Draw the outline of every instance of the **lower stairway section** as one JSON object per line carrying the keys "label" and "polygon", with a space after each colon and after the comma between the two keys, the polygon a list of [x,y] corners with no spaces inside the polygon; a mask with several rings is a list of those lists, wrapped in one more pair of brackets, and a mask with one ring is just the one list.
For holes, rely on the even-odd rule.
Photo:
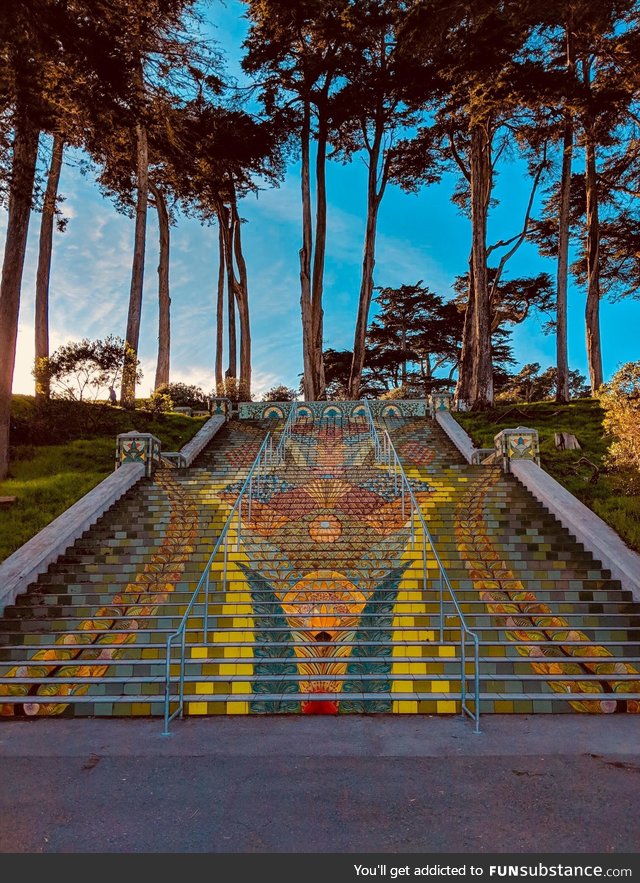
{"label": "lower stairway section", "polygon": [[[375,459],[369,427],[363,417],[329,420],[298,419],[286,444],[284,463],[274,464],[252,496],[251,513],[245,510],[240,542],[233,522],[226,557],[221,550],[211,566],[207,634],[204,630],[204,596],[199,597],[186,624],[184,671],[184,714],[460,713],[463,686],[459,619],[449,598],[440,603],[440,573],[418,519],[410,520],[406,488]],[[636,713],[640,710],[640,608],[619,585],[517,481],[492,467],[467,465],[436,424],[426,419],[390,419],[378,427],[390,435],[469,629],[478,637],[480,713],[541,712]],[[268,430],[278,439],[282,421],[230,421],[189,470],[163,469],[131,490],[4,613],[0,622],[0,711],[4,717],[162,715],[165,709],[166,641],[179,625],[205,565]],[[180,664],[176,649],[170,662],[171,710],[177,709]],[[468,643],[464,686],[472,691],[476,670]]]}

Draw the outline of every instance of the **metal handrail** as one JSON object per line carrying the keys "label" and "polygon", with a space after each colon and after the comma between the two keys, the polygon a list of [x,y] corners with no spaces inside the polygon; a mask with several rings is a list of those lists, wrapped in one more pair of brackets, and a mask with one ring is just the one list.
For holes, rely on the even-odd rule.
{"label": "metal handrail", "polygon": [[291,401],[291,407],[286,421],[280,436],[278,444],[275,451],[275,457],[279,465],[284,464],[285,452],[285,447],[286,441],[290,439],[293,431],[293,427],[297,419],[297,410],[298,404],[297,400]]}
{"label": "metal handrail", "polygon": [[[185,655],[186,625],[192,610],[203,587],[205,591],[203,624],[204,628],[204,642],[208,642],[208,622],[210,575],[212,564],[220,549],[224,545],[223,590],[226,590],[229,539],[230,529],[235,518],[237,522],[236,549],[239,548],[242,524],[242,505],[244,497],[248,497],[248,517],[251,518],[251,504],[254,493],[259,494],[267,470],[273,466],[274,458],[273,440],[271,433],[267,433],[255,458],[229,514],[202,573],[177,629],[167,637],[166,648],[165,673],[164,726],[163,735],[169,735],[169,723],[179,715],[183,717],[184,705]],[[170,715],[171,693],[171,652],[173,644],[179,638],[181,642],[178,708]]]}
{"label": "metal handrail", "polygon": [[[447,590],[457,613],[460,623],[461,691],[461,711],[463,718],[466,713],[475,722],[475,732],[479,733],[480,704],[479,671],[479,638],[476,632],[469,628],[434,543],[433,539],[389,434],[385,428],[381,439],[368,402],[365,398],[363,402],[365,414],[374,448],[374,456],[379,463],[386,464],[389,475],[393,474],[396,494],[400,483],[403,518],[405,514],[406,497],[409,499],[410,510],[412,547],[415,548],[415,529],[414,516],[417,515],[422,530],[423,546],[423,589],[426,594],[427,587],[427,542],[439,571],[439,638],[442,643],[444,628],[444,595]],[[469,709],[466,700],[467,695],[466,680],[466,642],[465,634],[472,643],[474,662],[473,686],[474,710]]]}

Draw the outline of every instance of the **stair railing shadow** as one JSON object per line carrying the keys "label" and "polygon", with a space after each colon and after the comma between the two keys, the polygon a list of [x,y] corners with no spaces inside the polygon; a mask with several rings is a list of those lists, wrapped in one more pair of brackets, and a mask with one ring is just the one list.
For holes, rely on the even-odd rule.
{"label": "stair railing shadow", "polygon": [[[410,520],[411,540],[412,548],[415,549],[416,539],[416,518],[422,530],[423,592],[427,592],[428,547],[437,566],[439,575],[439,610],[438,621],[439,641],[444,641],[446,593],[449,597],[460,625],[461,695],[461,716],[468,715],[474,722],[475,733],[480,733],[479,635],[468,626],[421,510],[409,481],[387,430],[378,431],[368,400],[364,399],[362,403],[376,462],[386,467],[388,475],[393,480],[395,493],[401,493],[402,516]],[[470,679],[466,673],[467,647],[471,643],[472,671]],[[467,699],[471,695],[474,708],[469,707]],[[467,680],[471,680],[471,688],[467,687]]]}

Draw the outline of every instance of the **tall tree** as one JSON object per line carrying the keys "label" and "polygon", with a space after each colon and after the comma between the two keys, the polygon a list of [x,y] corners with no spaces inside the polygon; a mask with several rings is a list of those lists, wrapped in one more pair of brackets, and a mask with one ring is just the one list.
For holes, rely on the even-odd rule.
{"label": "tall tree", "polygon": [[[585,322],[590,381],[594,394],[602,383],[602,345],[599,315],[606,261],[606,244],[603,239],[603,209],[609,206],[624,174],[614,158],[619,144],[629,139],[628,108],[635,88],[628,80],[629,60],[621,50],[628,35],[626,17],[637,4],[630,0],[560,0],[544,8],[546,63],[551,71],[563,65],[565,73],[545,100],[562,113],[562,169],[559,186],[548,199],[542,224],[536,225],[535,237],[545,254],[558,257],[557,310],[558,400],[565,401],[569,393],[566,334],[569,257],[569,239],[572,231],[580,234],[582,241],[580,261],[576,267],[578,279],[586,286]],[[579,147],[584,151],[584,174],[572,175],[572,156]],[[576,191],[577,181],[585,188],[581,196]]]}
{"label": "tall tree", "polygon": [[[125,344],[125,359],[122,375],[120,402],[124,408],[133,409],[135,405],[136,367],[138,356],[144,273],[148,197],[149,189],[149,162],[147,124],[139,121],[136,125],[136,177],[135,224],[133,256]],[[139,86],[141,97],[144,93],[143,75],[141,68],[139,78]]]}
{"label": "tall tree", "polygon": [[36,382],[35,391],[37,399],[48,399],[50,394],[47,372],[39,372],[36,368],[49,358],[49,291],[53,235],[58,189],[64,149],[64,140],[61,134],[56,133],[53,140],[50,164],[42,208],[39,242],[39,249],[36,279],[35,308],[35,350]]}
{"label": "tall tree", "polygon": [[62,4],[49,0],[24,0],[19,3],[4,4],[0,17],[0,114],[12,131],[12,139],[8,191],[8,218],[0,290],[0,479],[7,475],[9,458],[9,421],[23,268],[32,201],[39,135],[41,131],[55,132],[66,98],[72,94],[85,107],[102,107],[122,100],[128,86],[130,70],[121,30],[124,0],[115,0],[97,29],[95,5],[83,0]]}
{"label": "tall tree", "polygon": [[[572,112],[567,105],[564,110],[562,149],[562,167],[560,183],[560,202],[558,220],[557,296],[556,307],[556,352],[557,368],[556,401],[566,403],[570,399],[567,327],[570,225],[570,196],[574,139],[574,128]],[[575,80],[576,70],[576,61],[573,6],[570,2],[566,7],[565,16],[566,65],[567,72],[571,80]]]}
{"label": "tall tree", "polygon": [[[488,214],[491,202],[495,160],[495,139],[500,126],[511,117],[522,104],[525,90],[536,67],[523,52],[535,23],[535,3],[486,0],[472,4],[442,0],[423,0],[412,7],[403,34],[403,54],[429,70],[436,69],[440,78],[437,104],[432,94],[427,95],[443,133],[447,132],[453,157],[458,161],[460,153],[458,142],[462,138],[468,156],[463,171],[468,187],[468,209],[472,227],[467,332],[464,348],[468,358],[462,366],[471,368],[468,382],[468,404],[478,409],[490,405],[493,399],[493,381],[487,232]],[[416,101],[420,99],[419,83],[413,89]]]}
{"label": "tall tree", "polygon": [[[301,314],[303,338],[304,395],[307,400],[322,399],[326,395],[323,359],[323,296],[327,222],[326,165],[333,97],[340,77],[340,50],[344,43],[345,27],[348,20],[348,0],[306,0],[293,4],[280,0],[247,0],[251,28],[245,44],[246,54],[243,63],[246,72],[261,75],[262,95],[266,110],[287,107],[296,109],[295,131],[301,159],[302,245],[300,251]],[[311,177],[312,157],[311,144],[315,121],[315,227],[312,218]]]}
{"label": "tall tree", "polygon": [[120,400],[123,408],[135,408],[136,370],[142,307],[148,197],[149,193],[149,117],[153,94],[165,91],[167,79],[171,73],[186,74],[189,79],[200,76],[194,64],[201,59],[194,53],[197,43],[189,37],[187,15],[196,0],[134,0],[140,5],[139,14],[132,36],[132,51],[136,66],[135,89],[132,95],[132,106],[136,113],[135,138],[136,152],[135,199],[135,223],[132,268],[127,323],[125,364],[123,369]]}
{"label": "tall tree", "polygon": [[358,398],[365,355],[366,333],[373,291],[378,217],[381,203],[391,176],[396,141],[416,122],[416,114],[408,109],[402,98],[402,90],[398,81],[400,74],[395,59],[398,29],[402,23],[406,5],[402,0],[368,0],[350,4],[344,42],[340,47],[340,67],[344,82],[334,97],[332,105],[332,155],[349,162],[356,155],[363,156],[367,170],[366,217],[362,267],[349,386],[351,398]]}
{"label": "tall tree", "polygon": [[[234,393],[248,399],[251,393],[251,340],[248,273],[242,243],[243,222],[240,213],[240,200],[250,192],[256,192],[262,181],[276,184],[282,175],[282,160],[279,129],[255,119],[234,104],[202,96],[179,107],[165,108],[163,115],[171,143],[163,149],[163,159],[160,166],[164,181],[178,199],[182,210],[208,224],[217,222],[220,263],[217,283],[215,376],[217,391],[223,392],[223,323],[225,284],[226,296],[228,345],[226,377],[229,387],[240,386]],[[240,333],[238,378],[237,326]]]}
{"label": "tall tree", "polygon": [[159,324],[158,329],[158,350],[154,389],[164,386],[170,382],[170,331],[171,323],[170,318],[171,304],[169,275],[170,257],[170,220],[166,197],[162,189],[150,179],[149,188],[152,195],[158,218],[159,238],[158,289]]}

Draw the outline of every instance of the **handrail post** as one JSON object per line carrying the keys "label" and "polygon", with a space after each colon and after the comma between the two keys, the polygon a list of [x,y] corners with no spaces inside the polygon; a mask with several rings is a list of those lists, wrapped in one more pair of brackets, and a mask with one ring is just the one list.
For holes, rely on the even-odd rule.
{"label": "handrail post", "polygon": [[225,535],[224,546],[224,553],[223,576],[223,591],[226,592],[227,590],[227,575],[228,553],[228,530]]}
{"label": "handrail post", "polygon": [[443,570],[440,566],[439,583],[440,605],[440,612],[439,617],[440,621],[439,626],[440,638],[440,642],[444,641],[443,640],[444,618],[444,581]]}
{"label": "handrail post", "polygon": [[479,735],[480,713],[479,707],[480,701],[480,684],[479,661],[479,640],[478,635],[474,633],[473,637],[474,641],[474,678],[475,706],[474,710],[475,716],[475,733]]}
{"label": "handrail post", "polygon": [[207,566],[207,570],[205,582],[205,598],[204,621],[204,636],[205,644],[208,640],[208,626],[209,604],[210,573],[210,568]]}
{"label": "handrail post", "polygon": [[427,540],[425,532],[423,528],[423,591],[426,596],[427,589],[427,559],[426,548]]}
{"label": "handrail post", "polygon": [[180,679],[180,717],[184,719],[184,692],[185,670],[185,650],[186,628],[182,630],[181,649]]}
{"label": "handrail post", "polygon": [[172,634],[167,637],[166,648],[165,671],[165,689],[164,712],[164,729],[162,735],[166,736],[170,735],[169,726],[171,681],[170,672]]}
{"label": "handrail post", "polygon": [[464,717],[466,705],[466,642],[465,635],[461,622],[460,631],[461,661],[461,716]]}

